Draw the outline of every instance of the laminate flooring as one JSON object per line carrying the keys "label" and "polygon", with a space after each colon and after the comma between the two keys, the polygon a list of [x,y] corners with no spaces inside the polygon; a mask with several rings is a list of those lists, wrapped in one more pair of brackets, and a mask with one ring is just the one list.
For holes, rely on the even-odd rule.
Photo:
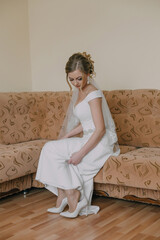
{"label": "laminate flooring", "polygon": [[87,216],[80,216],[75,219],[67,219],[62,217],[58,214],[54,214],[46,212],[46,209],[55,205],[56,197],[51,193],[45,189],[34,189],[34,188],[29,191],[26,198],[23,197],[23,193],[19,193],[0,200],[0,240],[76,240],[160,240],[160,207],[146,204],[138,203],[115,199],[96,196],[93,196],[93,204],[100,206],[101,211],[97,214]]}

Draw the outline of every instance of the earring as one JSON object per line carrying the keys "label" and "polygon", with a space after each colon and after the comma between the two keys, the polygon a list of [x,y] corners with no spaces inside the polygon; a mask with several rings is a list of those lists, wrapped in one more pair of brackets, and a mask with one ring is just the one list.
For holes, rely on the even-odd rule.
{"label": "earring", "polygon": [[90,77],[88,75],[87,80],[87,84],[90,84]]}

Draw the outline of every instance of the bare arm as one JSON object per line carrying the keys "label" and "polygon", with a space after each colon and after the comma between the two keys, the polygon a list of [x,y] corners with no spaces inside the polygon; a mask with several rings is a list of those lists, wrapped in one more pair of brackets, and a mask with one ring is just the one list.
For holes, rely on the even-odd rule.
{"label": "bare arm", "polygon": [[80,151],[83,157],[97,145],[105,133],[106,131],[103,117],[102,108],[102,100],[101,98],[98,98],[91,100],[89,103],[91,110],[92,115],[95,126],[95,130],[94,132],[85,145],[84,145]]}
{"label": "bare arm", "polygon": [[76,135],[82,132],[83,130],[82,126],[80,123],[78,126],[73,129],[63,137],[61,138],[68,138]]}
{"label": "bare arm", "polygon": [[79,163],[85,155],[93,149],[99,142],[105,133],[106,132],[105,127],[105,125],[102,110],[102,100],[101,98],[98,98],[91,100],[89,103],[91,110],[92,115],[95,127],[95,130],[87,142],[80,150],[72,155],[70,161],[69,159],[69,163],[75,164],[75,165]]}

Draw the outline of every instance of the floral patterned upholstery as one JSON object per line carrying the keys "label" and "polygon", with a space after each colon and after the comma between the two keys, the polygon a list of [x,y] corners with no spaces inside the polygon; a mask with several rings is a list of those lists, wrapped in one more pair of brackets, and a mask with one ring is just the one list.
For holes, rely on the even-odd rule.
{"label": "floral patterned upholstery", "polygon": [[[104,170],[106,166],[107,163],[106,162],[104,166],[102,169],[101,169],[95,177],[94,180],[95,183],[104,183],[105,179]],[[127,153],[136,149],[136,147],[132,146],[130,146],[120,145],[120,153],[123,154]],[[108,158],[108,161],[107,162],[110,160]]]}
{"label": "floral patterned upholstery", "polygon": [[0,144],[11,144],[24,142],[43,138],[50,139],[55,139],[57,136],[64,118],[66,110],[68,106],[69,102],[69,92],[41,92],[37,93],[0,93]]}
{"label": "floral patterned upholstery", "polygon": [[[19,179],[23,182],[22,177],[30,175],[36,172],[39,157],[42,147],[45,143],[47,141],[51,139],[57,139],[57,136],[62,124],[70,100],[70,96],[69,92],[26,92],[22,93],[0,93],[0,196],[5,188],[4,183],[7,182],[7,189],[11,190],[8,184],[9,180],[14,187],[14,180]],[[25,178],[29,181],[30,181],[30,178]],[[16,186],[18,185],[16,181]]]}
{"label": "floral patterned upholstery", "polygon": [[35,141],[30,141],[23,143],[7,145],[0,145],[0,183],[14,179],[23,176],[30,174],[35,172],[37,168],[38,162],[39,157],[42,146],[45,144],[46,140],[33,140]]}
{"label": "floral patterned upholstery", "polygon": [[117,185],[121,185],[126,186],[144,188],[142,189],[148,188],[146,189],[160,190],[160,148],[140,148],[126,153],[125,154],[121,154],[117,157],[111,157],[105,164],[103,168],[103,183],[109,183]]}
{"label": "floral patterned upholstery", "polygon": [[[127,197],[130,191],[140,197],[142,197],[144,192],[146,193],[145,197],[152,196],[156,201],[159,200],[160,182],[160,91],[151,89],[145,90],[137,90],[103,91],[115,122],[121,153],[118,157],[110,157],[103,167],[99,172],[94,179],[96,186],[96,191],[106,189],[113,197],[125,195],[125,189],[127,189]],[[21,190],[26,188],[28,180],[28,186],[39,186],[33,178],[35,174],[41,149],[45,142],[52,139],[57,139],[58,134],[64,119],[68,105],[70,100],[70,96],[69,92],[35,92],[13,93],[0,93],[0,196],[6,191],[12,190],[15,186]],[[121,189],[122,194],[119,194],[117,189]],[[133,189],[142,189],[142,191],[138,190]],[[150,191],[154,191],[153,195]]]}
{"label": "floral patterned upholstery", "polygon": [[124,145],[140,147],[160,147],[160,90],[122,90],[120,91],[111,91],[109,92],[105,91],[104,93],[108,101],[109,106],[114,119],[116,124],[118,137],[120,145]]}

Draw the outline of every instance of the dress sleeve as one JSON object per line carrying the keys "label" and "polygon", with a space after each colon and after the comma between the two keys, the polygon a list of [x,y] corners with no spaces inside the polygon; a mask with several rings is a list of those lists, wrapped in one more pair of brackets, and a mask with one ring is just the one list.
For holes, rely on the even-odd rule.
{"label": "dress sleeve", "polygon": [[96,90],[91,92],[87,95],[86,99],[88,103],[90,101],[93,99],[97,98],[101,98],[102,96],[102,94],[100,90]]}

